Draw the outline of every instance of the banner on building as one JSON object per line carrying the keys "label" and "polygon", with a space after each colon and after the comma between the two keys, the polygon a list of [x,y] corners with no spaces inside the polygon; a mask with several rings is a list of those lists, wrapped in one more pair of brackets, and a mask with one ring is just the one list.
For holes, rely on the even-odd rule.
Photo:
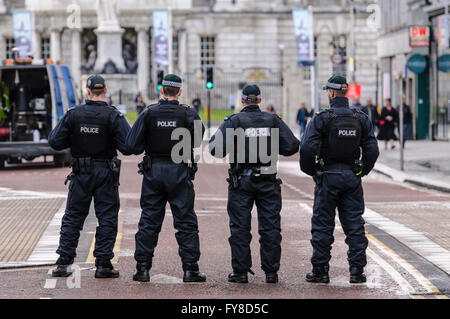
{"label": "banner on building", "polygon": [[155,50],[154,57],[155,55],[155,63],[165,66],[169,66],[169,43],[168,39],[169,29],[169,15],[167,10],[154,10],[153,13],[153,22]]}
{"label": "banner on building", "polygon": [[295,34],[297,47],[298,59],[298,66],[306,66],[314,64],[314,46],[313,33],[312,14],[309,10],[305,9],[298,9],[293,11],[293,17]]}
{"label": "banner on building", "polygon": [[19,54],[19,58],[23,59],[28,58],[29,55],[32,54],[32,39],[31,35],[32,25],[32,17],[30,12],[24,11],[13,12],[14,37],[15,39],[15,46],[18,50]]}
{"label": "banner on building", "polygon": [[437,26],[435,29],[435,33],[438,45],[439,48],[446,49],[450,48],[450,41],[449,26],[450,22],[447,16],[446,15],[442,15],[438,17],[437,22]]}
{"label": "banner on building", "polygon": [[430,43],[430,30],[428,26],[411,26],[409,29],[410,47],[428,47]]}
{"label": "banner on building", "polygon": [[348,90],[346,96],[348,98],[352,99],[361,98],[361,85],[359,84],[349,84],[348,86]]}

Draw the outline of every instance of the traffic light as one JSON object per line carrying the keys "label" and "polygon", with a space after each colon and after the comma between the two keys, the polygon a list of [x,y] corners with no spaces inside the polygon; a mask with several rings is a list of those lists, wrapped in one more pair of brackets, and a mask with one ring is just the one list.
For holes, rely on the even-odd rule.
{"label": "traffic light", "polygon": [[162,70],[157,70],[157,91],[159,92],[162,87],[163,87],[164,71]]}
{"label": "traffic light", "polygon": [[212,66],[206,66],[205,69],[205,85],[208,90],[210,90],[214,88],[214,67]]}

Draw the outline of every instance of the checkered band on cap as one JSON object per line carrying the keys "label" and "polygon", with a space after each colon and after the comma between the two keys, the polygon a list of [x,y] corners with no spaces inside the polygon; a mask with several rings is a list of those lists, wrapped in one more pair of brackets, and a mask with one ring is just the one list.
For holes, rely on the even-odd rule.
{"label": "checkered band on cap", "polygon": [[182,87],[182,83],[178,82],[163,80],[162,85],[164,86],[180,88]]}
{"label": "checkered band on cap", "polygon": [[242,98],[246,101],[253,102],[257,102],[261,97],[261,95],[256,96],[256,98],[251,98],[248,96],[244,94],[242,94]]}

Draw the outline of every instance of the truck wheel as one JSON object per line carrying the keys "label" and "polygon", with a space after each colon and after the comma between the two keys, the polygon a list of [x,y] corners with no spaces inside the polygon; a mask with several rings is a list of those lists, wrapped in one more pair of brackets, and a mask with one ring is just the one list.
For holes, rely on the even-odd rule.
{"label": "truck wheel", "polygon": [[6,169],[5,168],[5,160],[1,158],[0,159],[0,170]]}

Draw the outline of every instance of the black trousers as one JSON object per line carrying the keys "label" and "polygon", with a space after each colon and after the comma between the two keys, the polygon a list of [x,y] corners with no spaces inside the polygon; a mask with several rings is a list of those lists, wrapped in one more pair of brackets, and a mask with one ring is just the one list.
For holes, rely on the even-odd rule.
{"label": "black trousers", "polygon": [[118,221],[118,216],[120,205],[118,186],[118,182],[114,178],[112,170],[108,167],[93,167],[91,174],[75,174],[70,183],[66,209],[62,222],[59,247],[56,252],[60,255],[64,255],[74,259],[76,256],[76,250],[83,225],[85,220],[88,215],[92,198],[94,198],[94,205],[96,216],[98,220],[98,227],[96,228],[94,257],[98,259],[109,260],[114,257],[113,249],[116,241]]}
{"label": "black trousers", "polygon": [[160,160],[152,160],[152,168],[144,172],[142,186],[141,201],[140,201],[142,212],[138,227],[138,231],[135,236],[136,244],[135,258],[137,262],[151,262],[161,229],[165,215],[166,203],[169,202],[173,217],[175,230],[177,229],[175,236],[179,246],[179,254],[183,263],[189,263],[199,261],[200,254],[197,217],[194,210],[194,204],[195,194],[193,185],[189,175],[189,169],[186,164],[176,164],[170,161]]}
{"label": "black trousers", "polygon": [[313,254],[311,261],[313,265],[324,264],[328,264],[331,258],[331,246],[334,241],[333,233],[335,226],[335,210],[338,209],[340,222],[346,236],[345,241],[349,248],[348,253],[348,261],[351,266],[356,266],[363,267],[367,264],[366,257],[366,250],[368,241],[365,235],[364,222],[362,216],[364,212],[364,203],[363,190],[360,177],[356,176],[354,172],[350,170],[343,170],[341,171],[333,170],[332,173],[324,173],[321,186],[316,185],[314,203],[312,222],[312,237],[311,242],[313,249]]}
{"label": "black trousers", "polygon": [[229,185],[227,209],[229,216],[229,223],[231,234],[229,238],[229,243],[231,247],[232,263],[232,267],[235,272],[247,272],[252,266],[250,243],[252,238],[251,231],[251,212],[254,204],[256,204],[258,217],[258,230],[260,237],[260,246],[261,268],[266,272],[276,272],[280,269],[281,247],[281,219],[280,214],[282,206],[281,195],[281,179],[274,181],[269,180],[261,181],[253,181],[250,176],[240,176],[240,188],[233,190]]}

